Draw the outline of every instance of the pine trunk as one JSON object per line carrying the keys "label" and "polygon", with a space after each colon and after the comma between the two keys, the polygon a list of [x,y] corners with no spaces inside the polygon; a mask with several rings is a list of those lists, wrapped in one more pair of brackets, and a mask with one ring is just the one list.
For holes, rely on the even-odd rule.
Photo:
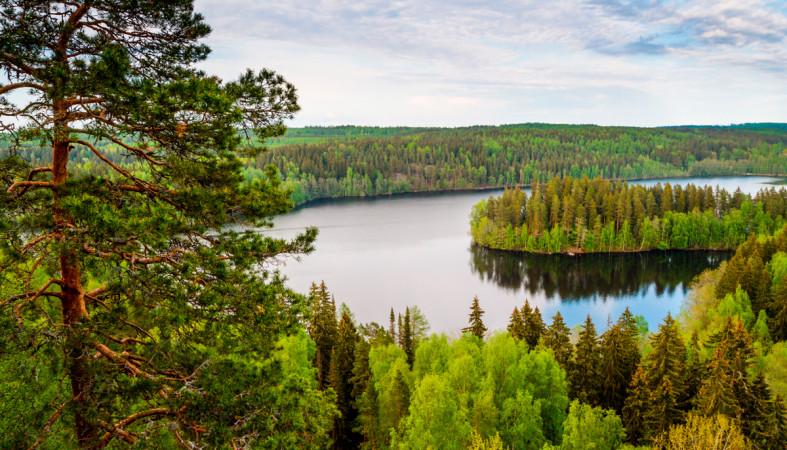
{"label": "pine trunk", "polygon": [[[81,285],[78,259],[76,253],[70,250],[62,250],[60,255],[61,281],[60,285],[62,294],[61,301],[62,317],[67,335],[65,343],[65,362],[72,389],[72,401],[74,405],[74,421],[79,447],[87,448],[97,441],[98,431],[96,425],[89,420],[87,411],[90,403],[92,381],[89,369],[89,353],[83,346],[83,335],[80,325],[87,316],[85,305],[84,292]],[[64,241],[66,228],[73,223],[66,215],[61,204],[63,193],[61,189],[68,177],[67,168],[69,148],[67,137],[57,133],[53,147],[53,156],[52,167],[54,190],[54,205],[53,212],[56,231],[60,234],[60,239]]]}

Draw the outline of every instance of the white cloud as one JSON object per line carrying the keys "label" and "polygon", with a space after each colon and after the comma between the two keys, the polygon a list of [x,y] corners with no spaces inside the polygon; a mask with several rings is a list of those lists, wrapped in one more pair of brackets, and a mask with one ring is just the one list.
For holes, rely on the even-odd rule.
{"label": "white cloud", "polygon": [[677,2],[673,1],[561,0],[549,1],[462,1],[406,0],[397,2],[325,0],[298,3],[243,0],[234,2],[205,0],[196,3],[215,30],[209,41],[216,53],[205,67],[228,78],[246,67],[268,66],[279,71],[298,86],[303,109],[295,124],[353,123],[383,125],[461,125],[537,121],[655,125],[686,123],[721,123],[758,120],[787,121],[787,84],[784,75],[787,64],[787,18],[785,12],[756,0]]}

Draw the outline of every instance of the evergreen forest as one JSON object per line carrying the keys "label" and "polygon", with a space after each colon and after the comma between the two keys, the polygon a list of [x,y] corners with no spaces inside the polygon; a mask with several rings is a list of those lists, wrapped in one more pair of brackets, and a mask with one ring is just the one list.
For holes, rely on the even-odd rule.
{"label": "evergreen forest", "polygon": [[[347,127],[286,130],[285,123],[300,110],[296,88],[274,70],[259,68],[225,80],[199,69],[211,52],[203,39],[212,31],[191,0],[85,1],[0,0],[0,353],[0,449],[182,448],[187,449],[602,449],[639,448],[778,449],[787,441],[787,241],[785,190],[770,189],[751,197],[708,188],[628,185],[619,179],[665,176],[785,173],[785,127],[777,124],[652,129],[534,124],[456,129]],[[313,252],[318,230],[310,227],[286,240],[258,232],[298,204],[318,198],[534,184],[530,200],[515,188],[474,208],[474,236],[490,247],[556,252],[575,247],[583,251],[636,250],[648,248],[735,248],[734,257],[697,277],[679,314],[666,316],[655,328],[628,310],[604,324],[567,324],[559,312],[547,319],[527,299],[512,310],[507,329],[491,330],[484,323],[484,298],[457,299],[468,306],[468,321],[459,334],[434,333],[417,304],[398,311],[380,305],[388,323],[361,323],[322,281],[303,293],[291,290],[276,263]]]}
{"label": "evergreen forest", "polygon": [[[255,156],[241,158],[243,178],[248,182],[267,177],[266,168],[272,164],[296,205],[319,199],[438,191],[480,189],[531,185],[537,182],[546,183],[554,177],[591,178],[601,177],[612,180],[629,180],[671,177],[722,176],[755,174],[768,175],[787,175],[787,163],[782,156],[787,147],[787,128],[782,124],[748,124],[724,127],[684,127],[662,128],[608,127],[583,125],[519,124],[513,125],[455,128],[367,127],[313,127],[289,129],[285,135],[265,140],[271,150]],[[121,140],[92,142],[106,159],[143,179],[148,176],[144,165],[126,156],[128,142]],[[97,176],[114,176],[88,147],[76,143],[68,158],[73,170]],[[36,140],[18,143],[34,163],[47,164],[52,156]],[[8,134],[0,137],[0,155],[15,143]],[[242,134],[257,145],[262,141],[250,129]]]}
{"label": "evergreen forest", "polygon": [[546,184],[535,183],[530,196],[517,188],[505,190],[501,197],[484,199],[473,207],[470,224],[474,242],[485,247],[505,250],[550,253],[611,252],[680,249],[735,249],[752,233],[769,236],[784,225],[787,202],[787,190],[772,188],[761,190],[752,197],[738,191],[731,193],[717,187],[706,186],[658,184],[649,187],[598,178],[592,180],[554,177]]}

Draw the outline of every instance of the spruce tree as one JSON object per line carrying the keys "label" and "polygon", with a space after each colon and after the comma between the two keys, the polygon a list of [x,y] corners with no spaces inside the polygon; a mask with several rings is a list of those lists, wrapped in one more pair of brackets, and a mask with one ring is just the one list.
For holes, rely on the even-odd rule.
{"label": "spruce tree", "polygon": [[521,316],[517,307],[515,307],[511,315],[509,324],[507,328],[512,337],[518,341],[523,339],[525,334],[525,327],[524,322]]}
{"label": "spruce tree", "polygon": [[312,282],[309,294],[310,312],[310,319],[307,325],[309,335],[316,345],[314,364],[317,369],[317,376],[320,389],[326,389],[329,385],[329,371],[332,351],[337,338],[337,326],[335,304],[323,281],[319,287]]}
{"label": "spruce tree", "polygon": [[345,310],[338,325],[336,340],[331,357],[330,366],[330,386],[336,394],[336,405],[340,415],[334,419],[334,424],[332,435],[334,449],[347,449],[356,448],[360,440],[360,436],[353,430],[358,413],[354,392],[357,393],[356,383],[353,382],[353,371],[355,364],[356,345],[359,339],[352,319]]}
{"label": "spruce tree", "polygon": [[636,338],[638,334],[635,322],[627,309],[617,322],[606,331],[601,337],[600,391],[600,402],[602,407],[614,409],[620,414],[625,401],[629,384],[640,361],[640,353]]}
{"label": "spruce tree", "polygon": [[559,311],[553,316],[552,324],[546,329],[543,338],[543,345],[553,350],[557,362],[564,371],[568,372],[570,369],[574,351],[569,335],[570,331],[566,326]]}
{"label": "spruce tree", "polygon": [[693,407],[693,403],[696,396],[699,391],[702,381],[705,376],[705,362],[702,356],[699,344],[698,332],[695,330],[692,334],[687,350],[687,365],[685,389],[680,402],[682,411],[687,412]]}
{"label": "spruce tree", "polygon": [[628,395],[625,401],[622,411],[622,418],[624,426],[626,430],[628,441],[633,444],[637,444],[643,436],[644,425],[646,412],[650,409],[651,394],[648,388],[645,373],[641,365],[635,373],[628,390]]}
{"label": "spruce tree", "polygon": [[462,329],[463,332],[468,332],[483,340],[485,333],[487,329],[483,323],[482,318],[484,311],[480,307],[478,298],[476,295],[471,306],[471,311],[469,315],[469,326]]}
{"label": "spruce tree", "polygon": [[[539,342],[539,341],[545,330],[545,326],[538,307],[536,307],[531,313],[526,316],[527,320],[525,323],[525,340],[531,350],[536,348]],[[529,305],[526,300],[525,310],[529,310]]]}
{"label": "spruce tree", "polygon": [[714,349],[707,365],[707,375],[703,381],[695,402],[697,411],[704,415],[722,414],[739,421],[742,430],[749,439],[755,436],[756,423],[762,418],[752,412],[752,408],[761,408],[769,399],[758,398],[756,386],[749,378],[749,372],[753,365],[755,354],[750,337],[739,320],[728,318],[723,328],[709,339],[708,345]]}
{"label": "spruce tree", "polygon": [[403,318],[400,312],[397,316],[397,333],[396,340],[397,344],[400,348],[404,349],[404,331]]}
{"label": "spruce tree", "polygon": [[406,355],[408,365],[412,368],[414,361],[415,356],[414,341],[412,332],[411,321],[412,323],[409,306],[407,307],[404,319],[403,340],[403,349]]}
{"label": "spruce tree", "polygon": [[585,322],[582,330],[579,334],[579,339],[576,346],[576,354],[575,359],[568,376],[570,384],[570,390],[572,398],[577,399],[592,406],[599,406],[599,381],[598,377],[600,366],[600,350],[595,327],[589,314]]}
{"label": "spruce tree", "polygon": [[[201,41],[211,30],[189,0],[73,2],[2,0],[0,16],[0,126],[12,148],[0,158],[0,263],[4,298],[0,302],[1,315],[15,318],[3,324],[4,351],[42,360],[62,381],[59,398],[40,410],[42,440],[69,433],[80,447],[105,447],[118,438],[133,443],[157,436],[211,447],[238,437],[250,442],[271,422],[264,398],[276,373],[253,376],[257,369],[244,362],[252,352],[255,360],[269,359],[280,336],[296,327],[300,299],[285,287],[282,278],[264,270],[277,255],[309,252],[317,232],[313,229],[289,242],[244,229],[270,225],[270,218],[292,207],[273,168],[255,182],[244,184],[243,159],[260,155],[265,138],[284,134],[283,122],[298,110],[295,88],[272,71],[247,72],[234,81],[225,82],[198,69],[211,50]],[[79,151],[92,155],[91,175],[77,170]],[[30,157],[35,145],[52,151],[39,161]],[[293,424],[278,423],[270,433]],[[33,349],[43,349],[47,354],[32,355]]]}
{"label": "spruce tree", "polygon": [[678,325],[668,312],[663,324],[659,325],[659,332],[651,337],[651,345],[653,350],[644,360],[642,365],[645,369],[645,378],[646,388],[650,394],[650,400],[644,415],[644,435],[647,439],[651,439],[668,430],[671,425],[682,421],[681,398],[686,389],[686,351]]}
{"label": "spruce tree", "polygon": [[392,342],[397,342],[396,327],[396,320],[394,310],[392,307],[390,311],[389,324],[389,332]]}

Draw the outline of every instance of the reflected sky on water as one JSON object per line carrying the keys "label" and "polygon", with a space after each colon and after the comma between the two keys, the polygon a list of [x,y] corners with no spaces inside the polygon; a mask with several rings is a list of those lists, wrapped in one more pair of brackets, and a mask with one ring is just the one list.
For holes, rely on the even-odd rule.
{"label": "reflected sky on water", "polygon": [[[656,252],[603,255],[535,255],[484,250],[472,245],[469,233],[468,217],[472,205],[491,195],[500,195],[500,190],[325,201],[300,208],[275,220],[275,228],[264,233],[289,238],[307,226],[317,226],[320,230],[315,252],[301,259],[283,258],[278,267],[288,278],[290,287],[305,294],[312,282],[324,281],[339,303],[346,302],[359,321],[387,324],[390,308],[403,312],[407,305],[418,305],[432,325],[432,331],[456,333],[465,326],[473,296],[477,295],[485,312],[484,321],[489,329],[505,328],[513,307],[523,305],[526,298],[541,310],[546,322],[559,309],[569,327],[582,322],[588,313],[602,329],[610,317],[613,321],[628,306],[635,315],[643,314],[653,329],[668,312],[678,313],[691,279],[707,267],[714,267],[731,256],[730,252]],[[766,177],[729,177],[723,178],[667,180],[672,183],[709,185],[752,193],[768,185],[761,184],[774,179]],[[644,184],[656,184],[655,179]]]}

